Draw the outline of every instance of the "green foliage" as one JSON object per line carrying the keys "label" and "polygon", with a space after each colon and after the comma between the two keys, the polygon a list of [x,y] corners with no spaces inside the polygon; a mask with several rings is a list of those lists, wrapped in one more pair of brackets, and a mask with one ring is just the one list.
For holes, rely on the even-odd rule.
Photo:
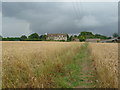
{"label": "green foliage", "polygon": [[[11,37],[4,38],[3,39],[1,35],[0,38],[0,40],[7,41],[55,41],[53,40],[47,40],[47,35],[42,35],[40,36],[36,33],[32,33],[34,34],[29,35],[27,39],[27,36],[23,35],[20,37],[14,37],[16,38],[13,37],[9,38]],[[80,36],[75,35],[73,36],[69,36],[67,33],[67,39],[68,43],[70,41],[76,40],[74,39],[79,39],[81,41],[85,41],[87,39],[96,39],[94,38],[101,39],[111,39],[111,37],[103,36],[105,35],[95,34],[95,36],[92,32],[88,32],[84,31],[85,32],[82,32],[78,35]],[[114,33],[113,36],[115,37],[120,36],[116,33]],[[60,41],[62,41],[61,39]]]}
{"label": "green foliage", "polygon": [[97,34],[94,35],[95,38],[104,39],[108,39],[108,37],[103,35]]}
{"label": "green foliage", "polygon": [[23,35],[19,38],[22,40],[22,41],[27,39],[27,36]]}
{"label": "green foliage", "polygon": [[68,34],[67,35],[67,41],[70,41],[70,38]]}
{"label": "green foliage", "polygon": [[[100,39],[108,39],[108,37],[103,35],[97,34],[94,35],[92,32],[81,32],[78,37],[80,41],[85,41],[87,39],[97,39],[95,38]],[[109,38],[110,38],[110,37],[109,36]]]}
{"label": "green foliage", "polygon": [[79,36],[75,35],[73,36],[76,38]]}
{"label": "green foliage", "polygon": [[107,39],[111,39],[113,37],[107,37]]}
{"label": "green foliage", "polygon": [[2,37],[3,38],[0,34],[0,41],[2,41]]}
{"label": "green foliage", "polygon": [[84,36],[80,36],[79,39],[81,42],[84,41],[85,41],[86,37]]}
{"label": "green foliage", "polygon": [[78,37],[81,42],[86,40],[88,37],[89,35],[89,37],[93,35],[92,32],[87,32],[83,31],[85,32],[81,32]]}
{"label": "green foliage", "polygon": [[8,37],[6,38],[2,38],[3,41],[18,41],[22,40],[18,37],[13,37],[15,38],[11,37],[12,38]]}
{"label": "green foliage", "polygon": [[85,32],[81,32],[80,35],[81,36],[85,36],[89,35],[90,36],[91,35],[92,37],[93,33],[92,32],[88,32],[84,31]]}
{"label": "green foliage", "polygon": [[39,35],[36,33],[31,34],[29,37],[28,35],[28,39],[32,40],[30,39],[35,40],[39,39]]}
{"label": "green foliage", "polygon": [[[86,43],[82,45],[79,52],[78,51],[78,55],[77,53],[68,64],[62,67],[64,71],[65,72],[59,73],[61,72],[56,73],[58,72],[55,72],[56,76],[55,74],[56,77],[54,79],[55,83],[56,83],[58,88],[72,88],[80,86],[88,86],[93,88],[94,85],[95,87],[95,84],[93,82],[88,85],[88,83],[86,83],[86,79],[83,78],[86,78],[86,76],[87,75],[83,68],[86,68],[84,64],[87,64],[88,66],[88,67],[92,65],[92,62],[89,56],[88,49],[88,44]],[[88,80],[94,81],[91,77],[87,77],[87,79]],[[92,70],[90,67],[89,71],[90,70],[89,72],[93,71]],[[83,74],[82,76],[81,73]],[[83,75],[84,75],[85,75],[84,77]],[[92,76],[91,74],[90,76]]]}
{"label": "green foliage", "polygon": [[46,41],[47,35],[41,35],[40,38],[40,40],[45,41]]}
{"label": "green foliage", "polygon": [[73,37],[74,36],[70,36],[69,40],[72,41]]}
{"label": "green foliage", "polygon": [[113,33],[113,37],[119,37],[118,33]]}
{"label": "green foliage", "polygon": [[92,32],[88,32],[84,31],[85,32],[81,32],[78,37],[80,41],[84,41],[88,38],[94,38],[94,36]]}

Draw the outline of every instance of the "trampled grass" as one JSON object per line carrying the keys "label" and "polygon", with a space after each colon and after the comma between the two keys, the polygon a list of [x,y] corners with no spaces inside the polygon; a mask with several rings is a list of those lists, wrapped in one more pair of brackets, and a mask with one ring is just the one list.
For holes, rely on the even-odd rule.
{"label": "trampled grass", "polygon": [[[93,75],[89,75],[85,73],[92,73],[90,72],[95,70],[91,70],[92,63],[90,63],[91,61],[89,58],[89,54],[88,56],[89,52],[87,46],[89,45],[85,43],[86,44],[81,45],[80,51],[76,54],[72,61],[73,62],[69,64],[65,66],[64,65],[64,70],[67,71],[63,73],[65,74],[60,75],[60,72],[59,75],[61,76],[56,79],[58,84],[59,88],[94,88],[96,83],[94,82],[96,81],[91,78],[92,77],[96,77]],[[87,78],[87,79],[85,78],[86,76]]]}

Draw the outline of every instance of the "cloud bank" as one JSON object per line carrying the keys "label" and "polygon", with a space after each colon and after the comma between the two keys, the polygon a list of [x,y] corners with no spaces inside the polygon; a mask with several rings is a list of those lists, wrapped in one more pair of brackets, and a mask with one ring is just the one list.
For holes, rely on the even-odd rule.
{"label": "cloud bank", "polygon": [[95,33],[98,33],[108,35],[110,36],[113,33],[118,31],[118,16],[117,12],[118,8],[117,3],[112,3],[114,2],[108,3],[110,2],[104,3],[97,2],[85,3],[61,2],[17,2],[5,2],[2,4],[3,24],[3,36],[7,37],[10,36],[19,36],[24,35],[22,34],[28,35],[34,32],[41,34],[48,33],[61,33],[76,34],[82,31],[91,31]]}

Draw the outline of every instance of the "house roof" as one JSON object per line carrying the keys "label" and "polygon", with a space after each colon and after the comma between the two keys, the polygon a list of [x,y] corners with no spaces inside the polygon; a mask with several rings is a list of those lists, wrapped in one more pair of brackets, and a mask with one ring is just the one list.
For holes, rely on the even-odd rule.
{"label": "house roof", "polygon": [[100,40],[102,39],[86,39],[86,41],[95,41]]}
{"label": "house roof", "polygon": [[101,42],[113,41],[118,40],[117,38],[113,38],[113,39],[102,40]]}
{"label": "house roof", "polygon": [[67,37],[67,34],[49,34],[46,36],[51,37],[59,37],[60,36]]}

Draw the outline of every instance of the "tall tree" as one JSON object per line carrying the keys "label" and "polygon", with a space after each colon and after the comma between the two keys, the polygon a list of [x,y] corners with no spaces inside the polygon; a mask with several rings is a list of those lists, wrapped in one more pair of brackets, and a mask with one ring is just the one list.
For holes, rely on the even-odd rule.
{"label": "tall tree", "polygon": [[118,33],[113,33],[113,37],[119,37]]}
{"label": "tall tree", "polygon": [[80,40],[81,42],[86,40],[86,37],[84,36],[80,36],[79,38],[79,42]]}
{"label": "tall tree", "polygon": [[76,38],[79,36],[75,35],[73,36]]}
{"label": "tall tree", "polygon": [[34,33],[30,35],[27,37],[30,39],[39,39],[39,35],[36,33]]}
{"label": "tall tree", "polygon": [[19,38],[22,40],[26,40],[27,38],[27,36],[23,35]]}
{"label": "tall tree", "polygon": [[40,39],[44,41],[45,39],[46,41],[47,35],[42,35],[41,34]]}
{"label": "tall tree", "polygon": [[68,34],[67,35],[67,41],[70,41],[70,38]]}
{"label": "tall tree", "polygon": [[72,35],[69,37],[69,41],[72,41],[73,40],[73,36]]}
{"label": "tall tree", "polygon": [[80,35],[84,36],[89,35],[93,35],[93,33],[92,32],[88,32],[84,31],[85,32],[81,32],[79,36],[82,36]]}
{"label": "tall tree", "polygon": [[78,37],[80,41],[84,41],[88,38],[94,38],[94,34],[92,32],[88,32],[84,31],[85,32],[81,32]]}

